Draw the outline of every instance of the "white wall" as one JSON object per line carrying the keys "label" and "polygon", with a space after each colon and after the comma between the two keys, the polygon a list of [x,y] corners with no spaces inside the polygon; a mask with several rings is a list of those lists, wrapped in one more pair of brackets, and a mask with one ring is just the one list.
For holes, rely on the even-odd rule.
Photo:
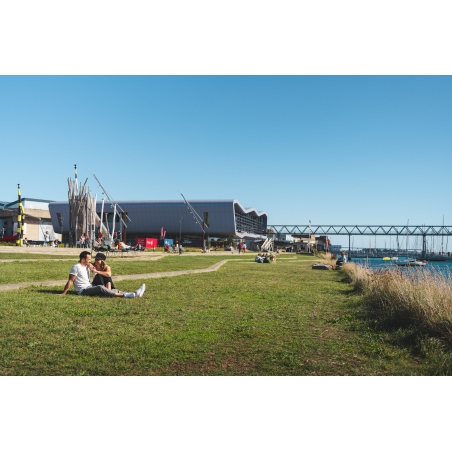
{"label": "white wall", "polygon": [[51,241],[56,239],[60,236],[55,233],[55,232],[51,221],[40,221],[39,224],[39,236],[38,240],[40,241],[44,241],[44,236],[46,231],[48,231],[50,236]]}

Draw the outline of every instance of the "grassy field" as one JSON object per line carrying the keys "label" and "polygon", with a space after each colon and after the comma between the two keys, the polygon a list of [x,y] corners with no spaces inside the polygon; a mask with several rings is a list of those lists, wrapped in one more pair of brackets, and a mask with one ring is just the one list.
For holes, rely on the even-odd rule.
{"label": "grassy field", "polygon": [[63,255],[57,254],[58,253],[52,254],[26,253],[0,252],[0,260],[9,260],[26,259],[39,260],[44,259],[42,260],[51,259],[74,259],[78,256]]}
{"label": "grassy field", "polygon": [[[134,290],[144,282],[148,286],[143,298],[127,300],[69,295],[63,297],[57,296],[63,287],[48,288],[36,287],[0,293],[0,373],[4,375],[425,375],[438,373],[438,362],[394,339],[394,332],[385,333],[375,327],[371,321],[362,316],[362,298],[345,279],[341,272],[311,270],[312,258],[305,257],[266,265],[229,262],[214,273],[198,274],[141,281],[122,281],[116,284],[120,290]],[[157,264],[180,268],[205,267],[225,257],[187,257],[180,259],[169,257],[154,263],[123,263],[125,265]],[[141,273],[144,269],[135,267],[134,273]],[[143,271],[159,271],[152,267]]]}
{"label": "grassy field", "polygon": [[[106,260],[111,267],[113,276],[120,275],[136,274],[162,272],[206,268],[224,259],[243,259],[243,257],[237,255],[233,256],[186,256],[170,255],[155,261],[135,261],[131,259]],[[67,279],[72,265],[78,262],[78,258],[74,257],[69,263],[52,261],[44,262],[16,262],[0,263],[0,284],[9,284],[13,283],[46,281]],[[255,256],[248,256],[244,259],[253,260]]]}

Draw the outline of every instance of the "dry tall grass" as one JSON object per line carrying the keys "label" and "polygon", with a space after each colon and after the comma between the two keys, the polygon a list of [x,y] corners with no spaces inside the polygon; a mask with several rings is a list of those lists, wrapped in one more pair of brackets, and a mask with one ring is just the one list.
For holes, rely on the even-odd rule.
{"label": "dry tall grass", "polygon": [[317,260],[321,263],[332,265],[334,268],[335,266],[335,262],[336,262],[333,258],[331,253],[327,252],[320,252],[316,254],[316,256]]}
{"label": "dry tall grass", "polygon": [[416,268],[403,270],[399,269],[389,269],[373,272],[365,267],[349,263],[343,266],[343,270],[351,283],[364,292],[367,300],[375,313],[385,320],[389,320],[401,326],[413,325],[432,334],[439,335],[452,343],[452,276],[451,272],[443,273],[430,269],[424,269]]}

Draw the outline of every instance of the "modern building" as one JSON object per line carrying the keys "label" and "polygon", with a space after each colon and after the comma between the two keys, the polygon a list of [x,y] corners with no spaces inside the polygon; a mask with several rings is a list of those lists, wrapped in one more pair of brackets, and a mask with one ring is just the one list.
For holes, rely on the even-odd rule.
{"label": "modern building", "polygon": [[330,245],[329,247],[329,251],[334,254],[339,254],[341,251],[342,246],[340,245]]}
{"label": "modern building", "polygon": [[[49,204],[53,201],[29,198],[22,198],[22,205],[24,209],[25,218],[24,223],[24,236],[29,241],[41,242],[44,241],[44,235],[48,230],[51,240],[61,240],[61,236],[56,233],[52,225],[49,209]],[[0,229],[3,225],[5,229],[4,237],[16,235],[17,231],[18,209],[18,200],[11,202],[0,202]]]}
{"label": "modern building", "polygon": [[[202,220],[206,222],[205,239],[214,238],[227,238],[242,239],[246,238],[261,239],[266,238],[267,222],[267,214],[263,211],[258,211],[254,208],[244,208],[238,200],[231,200],[194,200],[189,202],[194,209],[200,216],[201,220],[195,218],[183,200],[171,201],[119,201],[119,205],[130,219],[126,229],[120,223],[119,213],[113,219],[114,209],[110,203],[104,203],[103,220],[104,225],[108,224],[108,229],[121,234],[123,240],[134,242],[135,238],[160,238],[162,229],[166,238],[178,240],[180,236],[191,242],[193,246],[202,246],[195,241],[202,239]],[[69,202],[51,202],[49,206],[53,227],[58,231],[62,229],[64,242],[68,242],[69,222]],[[102,202],[97,202],[96,208],[99,219],[101,216]],[[62,218],[62,228],[59,224],[58,217]],[[124,218],[123,213],[120,218]]]}

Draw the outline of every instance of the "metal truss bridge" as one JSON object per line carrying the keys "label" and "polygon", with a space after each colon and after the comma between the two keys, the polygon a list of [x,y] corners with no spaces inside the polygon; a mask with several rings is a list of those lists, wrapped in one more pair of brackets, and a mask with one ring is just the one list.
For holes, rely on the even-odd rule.
{"label": "metal truss bridge", "polygon": [[421,225],[388,226],[378,225],[372,226],[360,225],[312,225],[309,229],[309,225],[267,225],[267,231],[273,230],[275,234],[308,235],[310,230],[312,235],[331,235],[345,235],[349,237],[349,259],[351,254],[350,240],[352,235],[385,236],[395,236],[399,237],[418,236],[423,236],[422,250],[422,254],[425,258],[427,248],[426,239],[427,236],[452,236],[452,226],[431,226]]}
{"label": "metal truss bridge", "polygon": [[329,226],[319,225],[311,225],[310,230],[308,225],[267,225],[267,234],[271,228],[275,234],[281,234],[300,235],[309,234],[309,229],[313,235],[358,235],[381,236],[387,236],[391,235],[398,236],[452,236],[452,226],[428,226],[424,225],[420,226],[415,225],[411,226],[406,225],[402,226],[385,226],[381,225],[371,226],[333,225]]}

